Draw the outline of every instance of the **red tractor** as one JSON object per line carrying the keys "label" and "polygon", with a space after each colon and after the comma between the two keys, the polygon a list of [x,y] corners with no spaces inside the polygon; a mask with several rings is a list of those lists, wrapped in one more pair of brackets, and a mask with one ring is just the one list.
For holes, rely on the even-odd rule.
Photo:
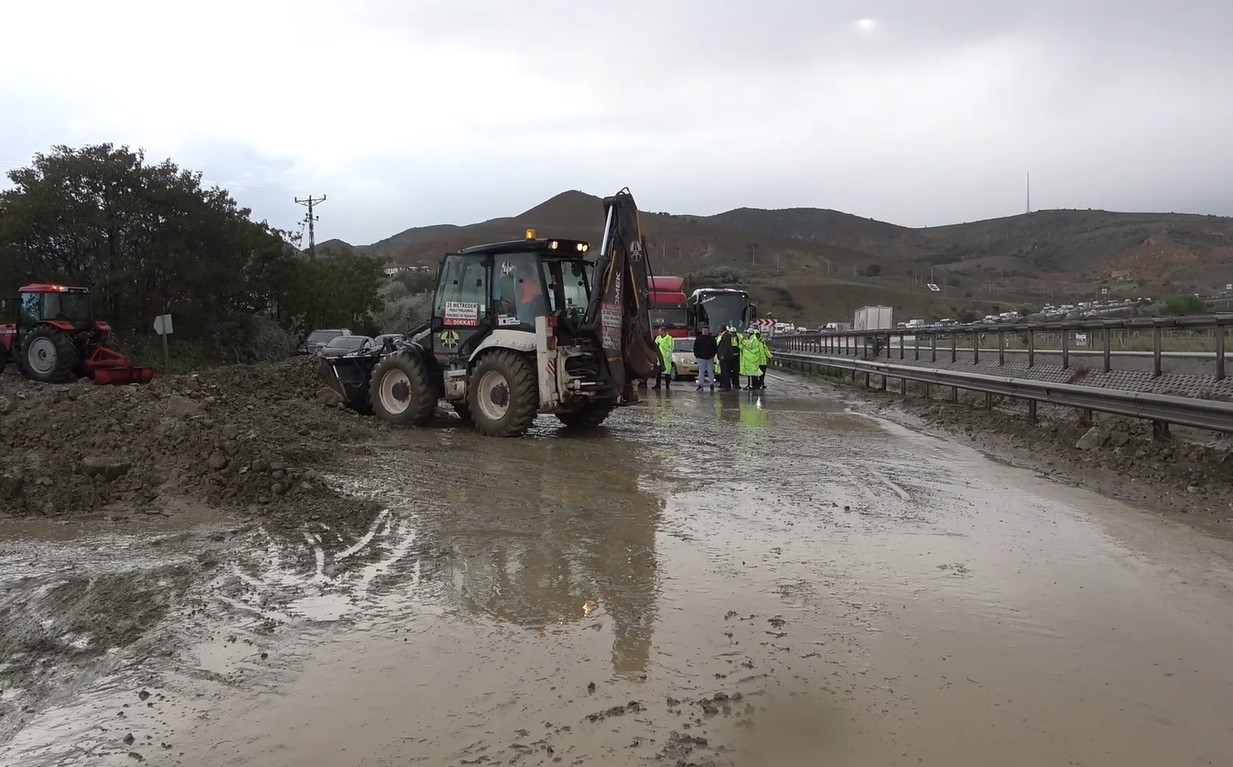
{"label": "red tractor", "polygon": [[148,383],[153,377],[153,368],[133,367],[127,357],[119,351],[109,324],[93,318],[88,289],[49,284],[29,284],[18,289],[18,315],[15,325],[0,325],[0,373],[12,359],[24,375],[33,380],[57,384],[88,376],[97,384]]}

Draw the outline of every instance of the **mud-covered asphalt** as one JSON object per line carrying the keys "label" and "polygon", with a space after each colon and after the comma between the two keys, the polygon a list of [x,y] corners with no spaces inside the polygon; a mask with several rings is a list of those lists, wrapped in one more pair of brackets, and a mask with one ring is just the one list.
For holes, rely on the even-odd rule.
{"label": "mud-covered asphalt", "polygon": [[652,764],[1221,766],[1233,751],[1233,542],[988,458],[967,447],[874,418],[824,384],[771,375],[767,393],[647,392],[647,403],[619,411],[599,436],[571,437],[546,417],[527,440],[488,440],[448,420],[426,431],[349,428],[339,434],[335,464],[321,478],[375,502],[346,501],[346,513],[332,515],[318,505],[297,524],[291,499],[269,516],[186,502],[161,513],[0,521],[0,763],[7,765],[371,765]]}

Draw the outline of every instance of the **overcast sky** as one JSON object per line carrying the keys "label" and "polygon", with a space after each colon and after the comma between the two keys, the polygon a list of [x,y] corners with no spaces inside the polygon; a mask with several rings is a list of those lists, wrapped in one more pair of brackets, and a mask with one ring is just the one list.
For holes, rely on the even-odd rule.
{"label": "overcast sky", "polygon": [[277,227],[294,228],[305,211],[292,198],[328,194],[319,211],[318,236],[365,244],[414,225],[470,222],[517,213],[566,188],[606,195],[628,185],[644,210],[707,214],[737,207],[827,207],[916,227],[1022,213],[1026,172],[1031,172],[1033,206],[1178,211],[1233,215],[1233,8],[1231,0],[945,0],[743,0],[662,0],[619,4],[573,0],[216,0],[206,3],[5,0],[0,15],[5,47],[0,60],[0,170],[20,166],[53,145],[113,141],[198,170]]}

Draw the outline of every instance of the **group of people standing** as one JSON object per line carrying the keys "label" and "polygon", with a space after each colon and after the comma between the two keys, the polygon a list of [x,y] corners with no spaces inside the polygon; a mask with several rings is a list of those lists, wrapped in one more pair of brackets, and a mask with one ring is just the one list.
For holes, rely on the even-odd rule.
{"label": "group of people standing", "polygon": [[[722,391],[741,390],[741,376],[749,378],[745,390],[765,390],[765,372],[773,354],[756,328],[746,336],[741,334],[731,325],[725,325],[718,336],[712,335],[708,326],[701,326],[694,342],[693,355],[698,363],[697,383],[696,390],[701,391],[707,384],[712,392],[717,387]],[[666,387],[670,388],[673,354],[675,343],[664,326],[660,326],[655,340],[660,357],[654,389],[661,389],[660,378],[666,378]]]}

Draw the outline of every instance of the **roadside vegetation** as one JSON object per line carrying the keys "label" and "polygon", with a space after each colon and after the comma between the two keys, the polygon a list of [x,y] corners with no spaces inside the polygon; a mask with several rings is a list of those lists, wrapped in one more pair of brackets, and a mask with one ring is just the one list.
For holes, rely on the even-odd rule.
{"label": "roadside vegetation", "polygon": [[301,253],[292,234],[251,218],[251,210],[239,206],[225,189],[203,186],[201,173],[181,168],[169,159],[153,164],[139,151],[102,144],[75,148],[55,146],[50,153],[36,155],[30,165],[7,173],[14,187],[0,193],[0,322],[12,322],[18,286],[35,281],[90,287],[96,317],[112,322],[124,348],[140,360],[161,364],[161,344],[152,327],[155,316],[171,313],[175,332],[170,338],[171,364],[161,367],[169,372],[211,364],[285,359],[311,328],[349,326],[356,332],[375,332],[390,311],[390,297],[381,293],[384,280],[377,262],[367,256],[327,251],[312,259]]}

